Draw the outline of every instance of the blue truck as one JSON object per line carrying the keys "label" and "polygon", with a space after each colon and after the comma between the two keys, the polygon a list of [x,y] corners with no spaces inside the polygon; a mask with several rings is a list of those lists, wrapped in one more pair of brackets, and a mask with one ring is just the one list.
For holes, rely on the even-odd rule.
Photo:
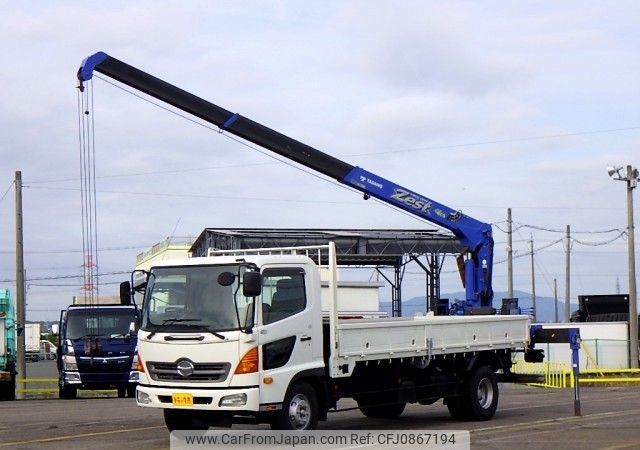
{"label": "blue truck", "polygon": [[59,375],[59,398],[64,399],[76,398],[78,389],[117,389],[119,397],[133,397],[138,382],[137,359],[137,333],[139,313],[134,305],[112,304],[114,305],[71,305],[66,309],[61,311],[58,327],[54,331],[59,333],[59,344],[57,354],[57,364]]}
{"label": "blue truck", "polygon": [[6,289],[0,289],[0,400],[15,400],[16,374],[16,346],[15,323],[15,311],[10,291]]}

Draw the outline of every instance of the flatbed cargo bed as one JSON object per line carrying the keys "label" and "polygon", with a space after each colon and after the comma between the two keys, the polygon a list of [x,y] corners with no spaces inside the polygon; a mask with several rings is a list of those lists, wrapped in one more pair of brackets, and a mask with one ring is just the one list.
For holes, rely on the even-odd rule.
{"label": "flatbed cargo bed", "polygon": [[347,360],[366,361],[382,359],[412,357],[424,357],[431,358],[438,355],[502,349],[523,349],[529,341],[529,317],[522,315],[517,316],[425,316],[373,319],[339,320],[337,326],[337,348],[334,354],[339,365]]}

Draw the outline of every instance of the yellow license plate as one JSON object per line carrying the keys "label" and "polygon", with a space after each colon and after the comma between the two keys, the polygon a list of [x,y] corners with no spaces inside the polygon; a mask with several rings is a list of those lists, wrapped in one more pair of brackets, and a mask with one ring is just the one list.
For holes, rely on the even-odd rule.
{"label": "yellow license plate", "polygon": [[172,394],[172,404],[175,406],[192,406],[193,404],[193,395],[191,394],[177,393],[176,394]]}

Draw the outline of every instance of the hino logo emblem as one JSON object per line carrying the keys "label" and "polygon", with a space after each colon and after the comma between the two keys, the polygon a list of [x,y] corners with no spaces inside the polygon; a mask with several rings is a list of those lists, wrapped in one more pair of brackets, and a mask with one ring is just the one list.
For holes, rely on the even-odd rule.
{"label": "hino logo emblem", "polygon": [[194,365],[191,361],[187,360],[181,360],[177,365],[177,373],[183,377],[188,377],[192,375],[194,371]]}
{"label": "hino logo emblem", "polygon": [[432,202],[426,199],[418,197],[408,191],[401,188],[396,188],[390,198],[406,205],[423,212],[428,212],[432,206]]}

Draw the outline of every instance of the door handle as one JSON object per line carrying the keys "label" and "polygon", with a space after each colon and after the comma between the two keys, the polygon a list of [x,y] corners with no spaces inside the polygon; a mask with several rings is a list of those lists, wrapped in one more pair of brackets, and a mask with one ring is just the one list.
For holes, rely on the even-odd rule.
{"label": "door handle", "polygon": [[300,340],[302,342],[309,341],[313,338],[310,336],[303,336],[305,337],[301,337]]}

